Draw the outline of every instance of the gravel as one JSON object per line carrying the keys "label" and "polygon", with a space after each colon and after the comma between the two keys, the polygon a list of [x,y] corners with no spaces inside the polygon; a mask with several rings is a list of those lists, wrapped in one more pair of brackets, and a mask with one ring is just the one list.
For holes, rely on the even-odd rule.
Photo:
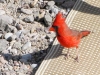
{"label": "gravel", "polygon": [[58,12],[59,11],[63,12],[63,13],[66,17],[75,3],[76,0],[53,0],[55,1],[47,0],[9,0],[0,0],[0,75],[34,75],[38,68],[41,63],[49,51],[55,38],[55,33],[51,32],[48,31],[48,27],[51,26],[55,16]]}

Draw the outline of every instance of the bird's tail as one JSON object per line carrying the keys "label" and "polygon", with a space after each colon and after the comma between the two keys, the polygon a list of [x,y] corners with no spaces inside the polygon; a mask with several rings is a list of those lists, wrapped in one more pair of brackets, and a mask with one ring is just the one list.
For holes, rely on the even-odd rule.
{"label": "bird's tail", "polygon": [[81,31],[82,35],[82,38],[88,35],[88,33],[89,35],[91,31]]}

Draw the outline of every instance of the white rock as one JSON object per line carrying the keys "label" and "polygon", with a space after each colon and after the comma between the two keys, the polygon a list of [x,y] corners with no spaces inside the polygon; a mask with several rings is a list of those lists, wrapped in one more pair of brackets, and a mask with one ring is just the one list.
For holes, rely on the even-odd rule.
{"label": "white rock", "polygon": [[37,68],[37,64],[33,64],[30,66],[34,69],[36,66]]}
{"label": "white rock", "polygon": [[14,34],[10,33],[6,33],[4,37],[5,37],[6,40]]}
{"label": "white rock", "polygon": [[29,15],[32,14],[32,10],[28,9],[21,8],[23,9],[20,10],[24,13]]}
{"label": "white rock", "polygon": [[31,47],[31,42],[28,42],[22,46],[22,50],[25,50]]}
{"label": "white rock", "polygon": [[53,1],[48,1],[48,5],[51,6],[52,6],[56,3]]}
{"label": "white rock", "polygon": [[0,10],[0,15],[4,15],[5,13],[5,11],[4,10]]}
{"label": "white rock", "polygon": [[7,23],[5,24],[11,24],[13,22],[13,18],[11,16],[5,15],[0,15],[0,20],[4,21],[5,22]]}

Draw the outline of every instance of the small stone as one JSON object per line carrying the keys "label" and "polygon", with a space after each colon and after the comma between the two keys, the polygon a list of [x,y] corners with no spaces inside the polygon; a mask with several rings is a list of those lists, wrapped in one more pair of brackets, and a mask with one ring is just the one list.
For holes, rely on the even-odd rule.
{"label": "small stone", "polygon": [[37,64],[33,64],[30,66],[34,69],[36,66],[37,68]]}
{"label": "small stone", "polygon": [[32,14],[31,16],[29,16],[23,19],[24,21],[28,23],[32,23],[34,20],[34,18]]}
{"label": "small stone", "polygon": [[25,50],[31,47],[31,42],[29,42],[25,43],[22,47],[22,50]]}
{"label": "small stone", "polygon": [[8,61],[12,59],[12,55],[10,54],[3,54],[3,56],[4,56],[7,61],[8,59]]}
{"label": "small stone", "polygon": [[63,7],[68,8],[72,8],[74,6],[75,2],[76,1],[66,1],[68,2],[64,2],[62,5]]}
{"label": "small stone", "polygon": [[47,26],[51,25],[52,21],[52,16],[51,18],[50,14],[46,14],[44,17],[44,20]]}
{"label": "small stone", "polygon": [[21,59],[23,59],[27,60],[27,61],[32,59],[32,58],[31,54],[26,54],[24,55],[23,55]]}
{"label": "small stone", "polygon": [[23,29],[22,25],[21,25],[17,23],[16,26],[17,30],[22,30]]}
{"label": "small stone", "polygon": [[25,63],[27,63],[27,60],[24,59],[20,59],[20,62]]}
{"label": "small stone", "polygon": [[13,18],[11,16],[5,15],[0,15],[0,20],[4,21],[6,24],[10,24],[13,23]]}
{"label": "small stone", "polygon": [[32,14],[32,10],[28,9],[21,8],[23,9],[20,10],[24,13],[29,15]]}
{"label": "small stone", "polygon": [[16,33],[17,31],[16,27],[10,25],[6,25],[5,29],[3,29],[7,32],[9,32]]}
{"label": "small stone", "polygon": [[5,36],[4,36],[7,41],[12,41],[11,35],[12,36],[14,34],[11,33],[6,33]]}
{"label": "small stone", "polygon": [[48,1],[48,3],[46,3],[50,6],[52,6],[56,3],[53,1]]}
{"label": "small stone", "polygon": [[1,57],[0,58],[0,62],[3,64],[5,64],[9,62],[5,60],[3,56]]}
{"label": "small stone", "polygon": [[5,11],[4,10],[0,10],[0,15],[4,15],[5,13]]}
{"label": "small stone", "polygon": [[0,51],[6,50],[8,42],[4,39],[0,39]]}

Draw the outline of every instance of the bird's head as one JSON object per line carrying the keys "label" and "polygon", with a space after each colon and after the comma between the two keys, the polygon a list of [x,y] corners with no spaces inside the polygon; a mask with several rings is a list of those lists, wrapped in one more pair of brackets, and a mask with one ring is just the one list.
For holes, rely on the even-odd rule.
{"label": "bird's head", "polygon": [[65,18],[64,18],[62,13],[59,11],[55,18],[55,19],[52,25],[49,29],[49,31],[55,31],[59,29],[57,28],[60,28],[63,22],[64,23],[65,22]]}

